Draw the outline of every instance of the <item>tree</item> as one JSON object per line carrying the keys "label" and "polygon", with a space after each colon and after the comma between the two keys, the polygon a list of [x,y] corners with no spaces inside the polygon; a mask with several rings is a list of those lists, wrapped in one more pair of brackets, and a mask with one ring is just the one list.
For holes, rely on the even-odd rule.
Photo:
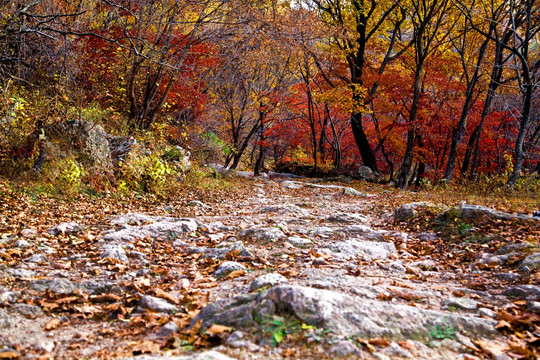
{"label": "tree", "polygon": [[387,19],[398,7],[398,2],[353,0],[349,1],[331,0],[306,0],[307,5],[319,12],[322,19],[336,27],[336,32],[332,34],[339,49],[343,52],[349,67],[349,77],[348,82],[351,89],[352,99],[355,106],[351,114],[351,127],[356,143],[364,164],[374,171],[378,171],[376,157],[365,132],[362,116],[364,112],[365,91],[363,78],[366,60],[366,47],[370,39],[376,35]]}

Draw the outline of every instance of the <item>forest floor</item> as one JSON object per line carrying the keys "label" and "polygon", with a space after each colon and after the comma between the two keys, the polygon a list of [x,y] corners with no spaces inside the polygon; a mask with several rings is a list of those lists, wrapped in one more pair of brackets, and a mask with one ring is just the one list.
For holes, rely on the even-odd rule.
{"label": "forest floor", "polygon": [[[365,359],[538,359],[540,342],[540,220],[487,211],[468,218],[455,209],[440,215],[460,203],[488,206],[509,213],[531,214],[537,210],[538,199],[479,194],[448,190],[408,192],[364,182],[232,178],[225,181],[216,180],[163,197],[148,196],[88,196],[54,197],[0,182],[0,359],[99,359],[122,358],[149,359],[333,359],[338,357]],[[410,207],[401,205],[423,201]]]}

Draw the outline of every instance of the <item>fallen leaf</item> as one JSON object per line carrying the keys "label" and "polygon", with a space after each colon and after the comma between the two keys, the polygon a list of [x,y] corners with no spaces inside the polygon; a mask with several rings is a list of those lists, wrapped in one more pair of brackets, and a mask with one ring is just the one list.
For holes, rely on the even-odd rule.
{"label": "fallen leaf", "polygon": [[510,349],[507,345],[498,343],[483,339],[475,339],[477,340],[472,340],[473,343],[481,348],[484,352],[485,353],[495,357],[503,354]]}
{"label": "fallen leaf", "polygon": [[237,278],[245,275],[246,274],[245,270],[234,270],[224,277],[221,279],[227,279],[229,280]]}
{"label": "fallen leaf", "polygon": [[134,354],[154,353],[158,353],[160,350],[160,345],[152,341],[146,340],[139,343],[135,343],[132,347],[132,350]]}
{"label": "fallen leaf", "polygon": [[56,329],[60,327],[61,327],[62,323],[60,319],[56,318],[55,318],[51,320],[43,327],[43,330],[48,331]]}
{"label": "fallen leaf", "polygon": [[17,359],[21,356],[16,352],[8,350],[4,351],[0,351],[0,359],[4,360],[5,359]]}
{"label": "fallen leaf", "polygon": [[205,332],[211,336],[213,336],[224,333],[224,332],[228,332],[232,329],[231,328],[226,326],[216,324],[212,324]]}
{"label": "fallen leaf", "polygon": [[382,347],[386,347],[390,346],[390,342],[388,340],[380,338],[376,338],[372,339],[369,339],[368,342],[373,345]]}

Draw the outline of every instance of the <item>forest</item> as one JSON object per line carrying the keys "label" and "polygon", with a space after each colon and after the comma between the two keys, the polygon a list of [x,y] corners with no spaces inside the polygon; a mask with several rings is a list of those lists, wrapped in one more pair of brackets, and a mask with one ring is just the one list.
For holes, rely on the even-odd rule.
{"label": "forest", "polygon": [[[199,164],[219,163],[232,169],[252,170],[256,175],[269,169],[304,168],[311,174],[350,172],[364,165],[376,174],[378,179],[403,189],[430,183],[492,181],[512,187],[537,180],[540,173],[540,6],[536,0],[407,0],[403,1],[333,0],[72,0],[19,0],[0,3],[0,162],[2,175],[14,178],[33,174],[51,184],[92,185],[98,190],[106,187],[156,190],[182,169],[176,160],[188,151]],[[119,163],[94,159],[100,147],[88,143],[91,126],[109,142],[144,150],[121,157]],[[86,129],[86,135],[72,133]]]}

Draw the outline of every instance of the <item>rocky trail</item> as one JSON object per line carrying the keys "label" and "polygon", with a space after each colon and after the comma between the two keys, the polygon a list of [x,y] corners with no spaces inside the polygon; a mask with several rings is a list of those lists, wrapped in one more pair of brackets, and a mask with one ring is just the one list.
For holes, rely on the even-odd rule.
{"label": "rocky trail", "polygon": [[532,216],[508,214],[479,206],[462,205],[455,208],[424,202],[392,206],[392,191],[359,192],[349,184],[283,179],[246,179],[243,191],[223,195],[212,201],[187,198],[168,203],[154,202],[141,207],[130,202],[117,207],[98,200],[93,204],[41,202],[29,196],[19,198],[16,205],[4,203],[0,209],[0,359],[101,359],[117,358],[150,359],[324,359],[347,358],[370,359],[536,359],[540,354],[540,247],[540,221]]}

